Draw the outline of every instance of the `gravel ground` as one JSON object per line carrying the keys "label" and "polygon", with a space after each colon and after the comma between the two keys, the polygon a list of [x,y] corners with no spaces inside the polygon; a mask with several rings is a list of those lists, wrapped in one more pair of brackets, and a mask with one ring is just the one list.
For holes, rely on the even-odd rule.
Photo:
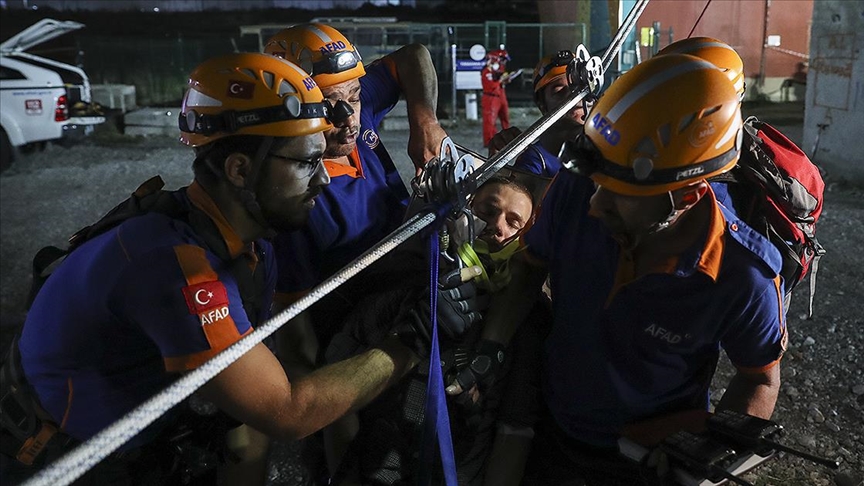
{"label": "gravel ground", "polygon": [[[824,212],[818,226],[818,236],[829,253],[820,261],[814,317],[806,317],[807,282],[798,287],[788,318],[789,349],[783,363],[783,384],[774,417],[787,431],[783,443],[841,461],[837,473],[788,454],[780,454],[744,477],[757,485],[860,485],[864,466],[864,374],[862,370],[864,311],[864,255],[859,248],[864,234],[864,190],[833,179],[829,173]],[[135,138],[104,131],[69,149],[49,145],[44,151],[25,156],[0,176],[0,314],[4,338],[24,317],[23,304],[29,285],[30,260],[38,249],[48,244],[61,246],[72,232],[93,221],[124,198],[149,177],[160,173],[170,190],[187,184],[191,179],[191,151],[169,137]],[[300,485],[309,474],[292,459],[297,446],[284,445],[276,455],[269,482],[274,485]],[[801,137],[800,105],[782,111],[764,107],[756,113],[798,142]],[[463,122],[447,129],[455,141],[474,150],[480,150],[480,124]],[[383,141],[408,177],[409,165],[404,150],[408,135],[405,131],[382,132]],[[727,362],[722,362],[716,378],[715,396],[719,397],[733,370]],[[514,119],[515,125],[527,126],[532,119]]]}

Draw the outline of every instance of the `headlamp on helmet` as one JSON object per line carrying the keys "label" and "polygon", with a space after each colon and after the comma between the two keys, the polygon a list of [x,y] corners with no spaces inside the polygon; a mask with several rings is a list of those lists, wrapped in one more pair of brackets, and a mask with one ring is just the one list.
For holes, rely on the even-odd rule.
{"label": "headlamp on helmet", "polygon": [[265,45],[264,52],[290,61],[300,66],[311,74],[318,85],[325,88],[366,75],[360,54],[348,39],[336,29],[324,24],[310,23],[296,25],[279,32],[269,39]]}
{"label": "headlamp on helmet", "polygon": [[312,64],[312,70],[310,73],[313,77],[320,74],[338,74],[355,68],[363,60],[357,51],[342,51],[323,55],[323,59]]}

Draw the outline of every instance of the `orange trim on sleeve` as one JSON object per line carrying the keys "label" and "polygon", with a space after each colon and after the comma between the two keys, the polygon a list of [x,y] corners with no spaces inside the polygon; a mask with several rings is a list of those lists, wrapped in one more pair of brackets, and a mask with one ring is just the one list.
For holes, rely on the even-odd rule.
{"label": "orange trim on sleeve", "polygon": [[[164,358],[165,367],[167,372],[178,372],[189,371],[197,368],[226,348],[206,350],[189,355],[177,357],[168,357]],[[234,342],[251,333],[251,328],[241,335],[237,333],[238,337]]]}
{"label": "orange trim on sleeve", "polygon": [[773,280],[777,296],[778,306],[779,310],[778,315],[779,320],[778,325],[781,331],[781,349],[780,354],[777,359],[761,367],[740,367],[735,365],[736,369],[746,374],[756,374],[763,373],[777,365],[781,360],[787,348],[788,340],[788,336],[784,318],[782,286],[781,278],[778,274]]}
{"label": "orange trim on sleeve", "polygon": [[740,367],[736,365],[735,368],[739,371],[746,374],[761,374],[779,364],[782,358],[779,358],[761,367]]}
{"label": "orange trim on sleeve", "polygon": [[781,331],[781,352],[785,353],[788,343],[788,337],[785,319],[784,298],[782,290],[782,282],[781,278],[778,274],[773,280],[777,296],[779,312],[778,313],[779,324]]}
{"label": "orange trim on sleeve", "polygon": [[70,414],[72,402],[74,397],[74,390],[71,377],[70,376],[67,380],[68,393],[67,398],[67,406],[65,411],[61,422],[59,426],[59,430],[64,430]]}
{"label": "orange trim on sleeve", "polygon": [[[242,337],[238,330],[235,322],[231,316],[227,301],[224,305],[210,308],[198,315],[201,324],[201,328],[210,346],[209,350],[182,357],[165,357],[166,371],[184,371],[198,366],[208,359],[237,341]],[[174,249],[180,266],[188,285],[219,281],[218,275],[212,268],[203,248],[192,245],[178,245]]]}

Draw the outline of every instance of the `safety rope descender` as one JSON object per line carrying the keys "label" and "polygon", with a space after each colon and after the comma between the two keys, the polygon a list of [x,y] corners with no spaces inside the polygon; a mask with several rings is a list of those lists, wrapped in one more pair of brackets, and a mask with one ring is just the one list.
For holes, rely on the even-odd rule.
{"label": "safety rope descender", "polygon": [[439,156],[431,159],[427,162],[421,174],[412,179],[413,200],[418,200],[433,206],[438,210],[446,210],[445,216],[455,219],[467,205],[468,198],[474,191],[476,187],[468,176],[474,170],[474,158],[469,154],[459,154],[456,145],[448,136],[442,140]]}

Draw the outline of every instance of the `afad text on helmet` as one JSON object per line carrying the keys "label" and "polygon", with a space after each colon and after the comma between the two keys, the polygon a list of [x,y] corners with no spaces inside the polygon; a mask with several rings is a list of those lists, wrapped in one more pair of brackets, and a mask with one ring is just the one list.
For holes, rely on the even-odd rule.
{"label": "afad text on helmet", "polygon": [[332,52],[341,50],[345,50],[347,46],[343,41],[336,41],[325,44],[319,48],[321,53],[326,54]]}
{"label": "afad text on helmet", "polygon": [[317,85],[313,79],[312,77],[306,77],[303,81],[304,86],[308,92],[313,89],[317,86]]}
{"label": "afad text on helmet", "polygon": [[612,123],[598,112],[592,119],[591,122],[597,130],[605,139],[610,145],[615,146],[620,140],[620,133],[612,128]]}

